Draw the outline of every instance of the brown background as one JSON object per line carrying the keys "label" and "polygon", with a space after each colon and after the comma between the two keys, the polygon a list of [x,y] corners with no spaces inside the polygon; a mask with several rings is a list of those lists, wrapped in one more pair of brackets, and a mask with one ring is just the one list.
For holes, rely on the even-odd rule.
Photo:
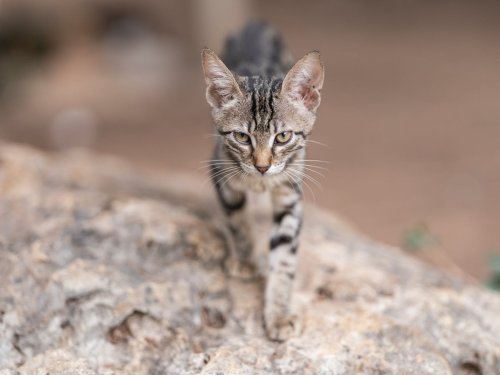
{"label": "brown background", "polygon": [[296,58],[312,49],[320,49],[328,72],[314,140],[325,144],[311,146],[310,158],[330,161],[323,177],[316,175],[323,189],[312,186],[315,197],[308,193],[307,199],[337,212],[372,237],[400,246],[413,233],[421,229],[437,242],[427,245],[441,261],[443,254],[473,275],[482,279],[488,274],[486,255],[500,251],[500,121],[500,4],[492,1],[264,1],[227,0],[213,1],[60,1],[10,0],[0,5],[0,138],[32,144],[45,149],[64,149],[80,145],[125,157],[135,163],[165,170],[182,170],[202,174],[200,161],[210,157],[212,131],[199,63],[199,50],[204,44],[219,50],[225,33],[237,30],[249,19],[266,19],[282,32]]}

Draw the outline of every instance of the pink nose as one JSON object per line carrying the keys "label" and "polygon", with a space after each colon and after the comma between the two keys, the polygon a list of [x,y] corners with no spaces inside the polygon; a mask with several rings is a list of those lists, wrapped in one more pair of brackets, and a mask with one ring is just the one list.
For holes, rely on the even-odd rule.
{"label": "pink nose", "polygon": [[261,174],[265,174],[265,173],[270,167],[270,165],[264,166],[259,166],[255,165],[255,167]]}

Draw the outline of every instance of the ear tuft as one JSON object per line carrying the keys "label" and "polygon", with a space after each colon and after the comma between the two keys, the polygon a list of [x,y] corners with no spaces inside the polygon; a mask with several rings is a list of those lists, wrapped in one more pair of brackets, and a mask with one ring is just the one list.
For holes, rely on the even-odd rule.
{"label": "ear tuft", "polygon": [[320,92],[322,88],[324,80],[324,67],[318,51],[312,51],[307,54],[295,64],[285,77],[282,87],[282,94],[286,95],[293,102],[303,104],[308,110],[313,112],[318,108],[321,99]]}
{"label": "ear tuft", "polygon": [[237,98],[242,96],[240,89],[234,76],[230,71],[212,50],[205,48],[202,51],[202,65],[204,73],[205,82],[207,86],[206,95],[207,101],[212,108],[220,108]]}

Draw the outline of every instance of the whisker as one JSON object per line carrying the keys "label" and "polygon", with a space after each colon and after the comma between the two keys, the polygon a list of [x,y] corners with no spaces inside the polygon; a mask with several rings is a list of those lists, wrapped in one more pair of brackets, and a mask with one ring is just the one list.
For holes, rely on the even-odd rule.
{"label": "whisker", "polygon": [[204,163],[206,164],[222,162],[236,163],[235,161],[228,159],[214,159],[212,160],[208,160],[200,161],[200,163]]}
{"label": "whisker", "polygon": [[304,172],[303,177],[307,179],[313,183],[321,190],[323,190],[323,188],[320,182],[311,176],[305,173]]}
{"label": "whisker", "polygon": [[325,175],[320,172],[310,168],[306,166],[304,166],[304,170],[305,169],[311,172],[315,173],[324,178],[326,178]]}
{"label": "whisker", "polygon": [[304,184],[308,190],[309,190],[313,197],[314,202],[316,202],[316,197],[313,190],[306,180],[305,180],[300,176],[297,173],[296,175],[296,171],[288,170],[288,172],[296,179],[294,179],[297,184],[297,180]]}
{"label": "whisker", "polygon": [[302,163],[290,163],[287,165],[294,166],[302,166],[310,168],[312,168],[324,170],[328,170],[328,168],[320,166],[318,166]]}
{"label": "whisker", "polygon": [[215,162],[237,162],[231,159],[213,159],[210,161]]}
{"label": "whisker", "polygon": [[301,177],[306,179],[310,181],[316,185],[316,186],[322,190],[322,188],[321,183],[311,176],[306,173],[307,172],[300,171],[296,171],[297,174],[301,176]]}
{"label": "whisker", "polygon": [[201,166],[197,169],[208,169],[216,167],[223,168],[224,168],[232,166],[238,166],[237,163],[220,163],[222,164],[216,163],[211,163],[213,164],[209,164],[202,166]]}
{"label": "whisker", "polygon": [[210,164],[203,166],[202,166],[197,169],[207,169],[216,168],[220,169],[221,168],[225,168],[235,166],[237,167],[239,165],[235,163],[234,164],[226,163],[223,164]]}
{"label": "whisker", "polygon": [[292,184],[292,181],[289,176],[287,172],[286,171],[285,169],[284,172],[283,170],[285,176],[290,184]]}
{"label": "whisker", "polygon": [[308,142],[320,145],[326,147],[328,147],[328,145],[324,143],[317,141],[309,139],[307,139],[306,142]]}
{"label": "whisker", "polygon": [[224,166],[239,165],[236,163],[210,163],[200,167],[198,168],[206,168],[213,167]]}
{"label": "whisker", "polygon": [[218,183],[223,182],[228,178],[229,178],[233,175],[238,172],[238,168],[237,168],[229,171],[216,182]]}
{"label": "whisker", "polygon": [[292,184],[298,184],[300,185],[302,181],[301,180],[299,177],[293,175],[290,171],[284,170],[285,174],[289,180]]}
{"label": "whisker", "polygon": [[284,170],[284,171],[286,175],[289,180],[290,181],[296,184],[300,184],[300,178],[294,176],[290,171]]}
{"label": "whisker", "polygon": [[247,173],[243,173],[244,181],[245,185],[247,183],[248,179],[248,174]]}
{"label": "whisker", "polygon": [[304,184],[308,185],[307,182],[308,181],[312,182],[315,185],[321,190],[323,190],[323,189],[320,183],[315,179],[304,172],[299,171],[297,170],[293,170],[293,173],[298,177],[302,179],[302,182],[304,182]]}
{"label": "whisker", "polygon": [[236,171],[234,172],[224,181],[220,187],[221,190],[229,181],[237,176],[243,172],[240,171]]}
{"label": "whisker", "polygon": [[211,174],[211,177],[214,178],[221,174],[228,173],[226,172],[231,172],[240,168],[235,166],[234,167],[230,167],[224,168],[215,172],[214,174]]}
{"label": "whisker", "polygon": [[312,162],[324,163],[328,163],[328,164],[332,162],[328,161],[315,159],[297,159],[297,161]]}
{"label": "whisker", "polygon": [[222,174],[228,173],[236,170],[239,169],[238,167],[234,166],[235,167],[230,167],[224,168],[215,172],[215,173],[210,175],[210,176],[212,179]]}
{"label": "whisker", "polygon": [[[215,182],[215,184],[219,184],[225,180],[227,177],[228,179],[229,174],[221,176],[219,176],[219,177]],[[235,173],[233,172],[235,171],[231,172],[229,173]]]}
{"label": "whisker", "polygon": [[[203,186],[208,182],[212,180],[214,180],[218,177],[222,175],[236,171],[236,170],[240,168],[236,167],[227,167],[229,168],[224,168],[218,171],[214,174],[210,174],[204,181],[202,185]],[[225,176],[221,177],[223,178]],[[217,183],[219,182],[218,180]]]}
{"label": "whisker", "polygon": [[302,182],[304,183],[304,184],[308,189],[312,195],[313,199],[313,200],[316,204],[316,197],[313,190],[307,182],[303,180]]}

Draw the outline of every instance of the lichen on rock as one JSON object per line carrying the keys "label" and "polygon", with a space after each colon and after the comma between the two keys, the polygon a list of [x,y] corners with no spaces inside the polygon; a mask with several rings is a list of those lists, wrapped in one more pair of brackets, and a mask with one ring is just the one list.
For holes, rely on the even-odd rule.
{"label": "lichen on rock", "polygon": [[115,159],[84,152],[50,155],[12,144],[0,144],[0,347],[0,374],[196,374],[500,374],[500,297],[457,276],[452,276],[425,265],[396,249],[372,241],[355,232],[331,214],[310,206],[306,211],[294,296],[294,307],[300,313],[303,329],[300,335],[282,343],[267,341],[262,325],[262,278],[250,283],[228,278],[222,266],[226,253],[224,234],[213,195],[202,190],[196,177],[176,175],[161,176],[142,173]]}

